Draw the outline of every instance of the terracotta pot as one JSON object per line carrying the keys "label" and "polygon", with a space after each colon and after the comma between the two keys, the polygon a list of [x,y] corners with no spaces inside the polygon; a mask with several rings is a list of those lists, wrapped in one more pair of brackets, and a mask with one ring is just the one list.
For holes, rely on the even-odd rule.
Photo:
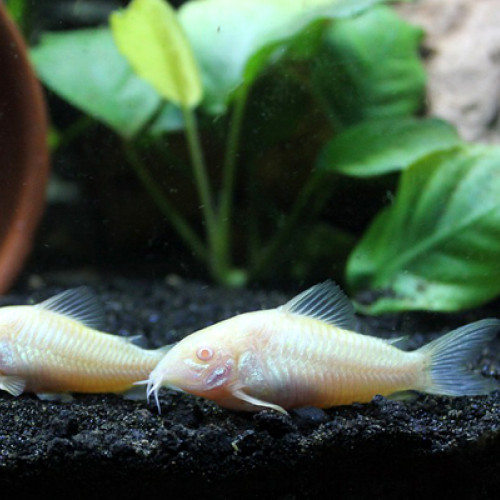
{"label": "terracotta pot", "polygon": [[0,293],[4,293],[18,275],[31,248],[34,233],[43,212],[46,185],[49,171],[49,159],[47,143],[47,117],[42,90],[28,61],[27,48],[14,24],[7,14],[3,4],[0,0]]}

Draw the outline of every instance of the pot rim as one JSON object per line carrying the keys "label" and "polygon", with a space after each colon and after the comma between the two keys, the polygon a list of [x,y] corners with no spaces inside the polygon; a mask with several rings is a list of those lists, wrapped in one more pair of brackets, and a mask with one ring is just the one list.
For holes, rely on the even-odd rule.
{"label": "pot rim", "polygon": [[2,160],[0,164],[0,198],[5,200],[0,216],[6,217],[0,227],[0,293],[5,293],[19,274],[31,249],[35,232],[43,214],[45,203],[45,194],[50,168],[47,140],[48,122],[47,113],[42,89],[29,62],[27,47],[19,31],[7,12],[4,4],[0,0],[0,60],[2,67],[0,74],[0,149]]}

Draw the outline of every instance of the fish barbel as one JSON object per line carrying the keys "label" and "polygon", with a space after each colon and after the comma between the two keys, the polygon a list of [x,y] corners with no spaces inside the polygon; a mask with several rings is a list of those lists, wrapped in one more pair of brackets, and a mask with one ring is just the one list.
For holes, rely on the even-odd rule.
{"label": "fish barbel", "polygon": [[104,311],[96,296],[88,288],[82,287],[64,292],[36,305],[28,306],[7,306],[0,309],[0,388],[16,396],[24,391],[36,393],[41,399],[71,399],[70,392],[102,393],[107,392],[121,393],[132,388],[135,382],[142,379],[153,370],[164,354],[164,350],[145,350],[133,344],[130,339],[97,331],[104,322]]}
{"label": "fish barbel", "polygon": [[437,339],[415,351],[407,352],[400,349],[390,341],[354,332],[355,318],[353,308],[349,300],[333,282],[328,281],[311,288],[277,309],[244,313],[189,335],[171,348],[148,378],[148,396],[154,394],[158,405],[158,390],[164,386],[183,391],[212,400],[224,407],[237,410],[256,411],[269,408],[284,412],[289,409],[306,406],[326,408],[337,405],[368,402],[377,394],[388,396],[409,391],[456,396],[486,394],[498,388],[498,383],[468,370],[467,365],[480,351],[484,343],[494,338],[500,327],[500,320],[486,319],[464,326]]}

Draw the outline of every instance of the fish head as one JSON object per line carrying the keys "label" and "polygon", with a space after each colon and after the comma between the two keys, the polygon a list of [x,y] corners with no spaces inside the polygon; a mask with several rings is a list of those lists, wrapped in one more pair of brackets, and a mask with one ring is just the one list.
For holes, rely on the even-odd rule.
{"label": "fish head", "polygon": [[223,341],[220,336],[192,334],[173,346],[162,359],[151,373],[148,382],[148,396],[154,395],[158,405],[158,392],[161,387],[166,387],[183,392],[186,392],[209,399],[217,399],[223,396],[228,386],[232,384],[236,377],[236,354],[229,343]]}

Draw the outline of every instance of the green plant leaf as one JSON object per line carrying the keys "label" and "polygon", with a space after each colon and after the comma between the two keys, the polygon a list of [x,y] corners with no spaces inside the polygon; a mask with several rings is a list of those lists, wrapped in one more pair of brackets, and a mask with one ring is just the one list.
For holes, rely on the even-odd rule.
{"label": "green plant leaf", "polygon": [[179,22],[175,10],[164,0],[133,0],[126,9],[112,13],[110,20],[111,27],[117,46],[130,62],[136,73],[150,83],[165,99],[178,105],[193,108],[199,103],[202,97],[202,90],[199,72],[191,47]]}
{"label": "green plant leaf", "polygon": [[380,213],[350,256],[347,268],[348,283],[357,293],[368,288],[379,293],[379,299],[364,309],[373,314],[406,309],[422,309],[442,311],[454,311],[479,305],[500,294],[500,147],[463,146],[429,155],[406,169],[402,174],[393,205]]}
{"label": "green plant leaf", "polygon": [[161,98],[151,86],[135,75],[125,59],[118,51],[108,29],[89,29],[70,32],[43,34],[39,45],[31,49],[31,57],[40,78],[46,86],[75,106],[100,121],[104,122],[119,134],[127,138],[134,136],[154,114],[161,102]]}
{"label": "green plant leaf", "polygon": [[332,172],[337,172],[358,177],[367,177],[389,173],[402,170],[419,159],[435,151],[446,149],[459,144],[460,140],[456,131],[449,123],[434,118],[420,119],[410,117],[400,117],[365,121],[348,128],[326,144],[318,159],[318,168]]}
{"label": "green plant leaf", "polygon": [[179,19],[191,43],[201,70],[205,98],[204,105],[208,111],[217,114],[223,113],[234,90],[244,83],[249,85],[269,62],[279,56],[286,41],[297,34],[309,24],[317,19],[342,18],[355,15],[367,8],[385,0],[311,0],[307,1],[293,0],[205,0],[196,2],[187,2],[179,10]]}
{"label": "green plant leaf", "polygon": [[312,75],[313,85],[324,104],[325,110],[335,127],[339,129],[368,119],[411,115],[423,107],[425,95],[425,71],[419,55],[419,46],[422,36],[422,31],[400,19],[393,10],[385,6],[377,6],[352,19],[340,20],[332,24],[327,33],[325,43],[314,59],[315,66]]}

